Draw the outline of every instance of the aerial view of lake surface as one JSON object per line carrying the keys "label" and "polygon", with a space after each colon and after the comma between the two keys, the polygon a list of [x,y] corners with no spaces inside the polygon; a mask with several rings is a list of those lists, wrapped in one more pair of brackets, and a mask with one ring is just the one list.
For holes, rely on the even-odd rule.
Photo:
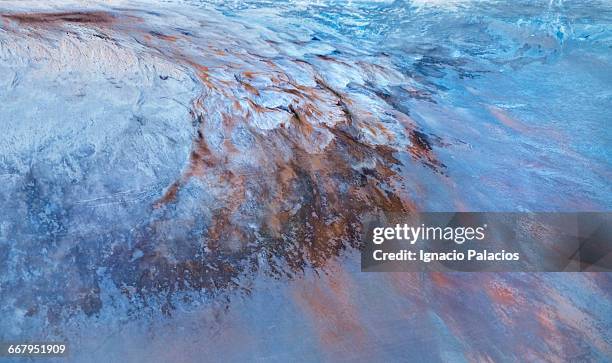
{"label": "aerial view of lake surface", "polygon": [[62,362],[413,361],[421,362],[612,361],[612,273],[364,273],[359,268],[365,215],[458,211],[493,212],[610,212],[612,204],[612,1],[331,0],[161,1],[4,0],[0,2],[0,342],[68,342],[69,352]]}

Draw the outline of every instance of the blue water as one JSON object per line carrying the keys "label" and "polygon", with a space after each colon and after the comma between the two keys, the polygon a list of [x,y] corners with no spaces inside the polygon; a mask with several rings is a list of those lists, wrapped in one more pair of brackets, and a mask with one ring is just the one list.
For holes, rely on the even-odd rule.
{"label": "blue water", "polygon": [[524,275],[366,275],[358,271],[357,250],[362,217],[371,212],[454,211],[609,211],[612,206],[612,89],[612,3],[608,1],[124,1],[58,1],[2,1],[0,9],[0,340],[67,339],[75,344],[73,360],[105,361],[107,357],[137,362],[143,354],[153,361],[213,359],[311,360],[353,358],[399,360],[410,354],[425,361],[584,359],[603,362],[610,354],[610,274]]}

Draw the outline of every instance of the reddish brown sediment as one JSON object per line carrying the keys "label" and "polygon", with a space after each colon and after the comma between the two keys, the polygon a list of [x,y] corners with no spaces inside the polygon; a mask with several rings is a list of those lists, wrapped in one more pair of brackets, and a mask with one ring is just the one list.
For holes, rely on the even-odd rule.
{"label": "reddish brown sediment", "polygon": [[451,282],[447,275],[444,274],[439,272],[431,272],[430,275],[432,282],[438,286],[444,288],[451,286]]}
{"label": "reddish brown sediment", "polygon": [[163,195],[153,207],[158,208],[163,205],[166,204],[173,202],[176,198],[180,185],[180,181],[176,181],[170,185],[166,190]]}
{"label": "reddish brown sediment", "polygon": [[303,282],[296,283],[293,295],[296,304],[313,325],[314,331],[325,351],[333,354],[339,347],[347,345],[347,339],[354,351],[346,354],[348,356],[366,354],[368,339],[367,330],[360,322],[360,318],[358,308],[355,304],[355,299],[350,292],[355,291],[352,287],[354,283],[344,269],[333,262],[328,275],[328,283],[321,285],[319,281]]}
{"label": "reddish brown sediment", "polygon": [[101,11],[91,11],[87,12],[67,12],[45,13],[27,13],[5,14],[0,15],[4,18],[18,22],[22,24],[36,25],[39,24],[50,24],[73,23],[83,24],[106,25],[114,23],[116,20],[116,16],[110,13]]}
{"label": "reddish brown sediment", "polygon": [[516,292],[505,286],[498,284],[493,285],[489,285],[487,291],[487,292],[491,299],[497,303],[504,305],[514,305],[518,303],[517,297],[516,296]]}
{"label": "reddish brown sediment", "polygon": [[[236,170],[232,160],[240,155],[235,146],[226,140],[220,145],[222,151],[212,152],[202,134],[207,128],[205,116],[198,116],[200,129],[194,143],[189,162],[179,181],[173,183],[157,205],[176,202],[177,190],[192,178],[200,178],[223,186],[227,192],[221,207],[213,216],[210,227],[202,238],[208,250],[221,255],[228,253],[239,260],[253,254],[252,250],[231,248],[227,245],[246,245],[253,237],[252,233],[234,222],[241,218],[240,209],[247,200],[247,190],[255,188],[256,194],[250,193],[261,205],[259,233],[267,236],[255,249],[265,253],[275,274],[288,275],[299,273],[307,266],[323,269],[329,260],[339,255],[344,248],[359,246],[360,240],[361,217],[368,213],[394,213],[415,211],[415,207],[404,197],[381,188],[381,183],[387,184],[398,177],[392,166],[400,163],[393,155],[394,149],[382,145],[370,146],[360,142],[341,128],[349,124],[348,120],[335,127],[326,126],[320,130],[311,124],[310,119],[318,112],[302,113],[290,105],[294,115],[285,127],[269,130],[264,135],[253,131],[256,146],[250,157],[258,161],[257,173]],[[310,152],[302,148],[303,138],[312,136],[315,130],[329,132],[334,136],[330,143],[319,152]],[[237,126],[245,126],[244,122],[229,114],[222,114],[223,130],[228,134]],[[225,286],[236,275],[220,273],[214,277],[224,280],[215,282],[213,286]],[[207,270],[194,270],[188,276],[199,281],[206,280]],[[354,169],[353,164],[373,165],[371,169]],[[153,260],[167,265],[169,260]],[[280,150],[292,150],[289,156]],[[246,174],[257,178],[248,181]],[[195,105],[202,105],[202,101],[195,101]]]}
{"label": "reddish brown sediment", "polygon": [[[80,27],[104,27],[110,42],[109,51],[132,55],[121,51],[126,38],[134,40],[149,56],[166,61],[190,76],[200,88],[188,107],[194,129],[189,155],[178,177],[167,185],[162,194],[152,205],[152,218],[135,231],[129,248],[124,245],[116,245],[105,263],[111,267],[113,280],[120,286],[129,286],[129,296],[143,298],[156,294],[169,296],[177,291],[190,290],[214,294],[243,288],[239,280],[260,268],[274,277],[289,277],[303,273],[305,268],[325,269],[328,263],[348,248],[358,248],[361,243],[364,216],[414,212],[416,207],[401,186],[405,178],[401,173],[401,155],[405,154],[432,168],[442,168],[436,159],[433,145],[410,117],[388,106],[385,114],[403,126],[405,136],[385,125],[363,101],[333,86],[308,61],[287,59],[300,77],[290,74],[272,58],[243,51],[240,39],[219,45],[206,38],[191,44],[191,37],[149,29],[146,23],[125,21],[131,15],[100,12],[8,14],[3,19],[45,31],[55,31],[66,23]],[[202,203],[207,212],[200,220],[177,220],[173,210],[189,197],[185,189],[195,184],[205,190],[208,200],[187,201],[191,204]],[[370,66],[365,60],[355,64],[323,55],[318,61],[332,62],[354,69],[361,67],[383,72],[383,66]],[[132,62],[139,64],[138,52]]]}
{"label": "reddish brown sediment", "polygon": [[168,35],[153,31],[152,31],[148,33],[159,39],[169,42],[174,42],[178,40],[179,38],[178,36]]}
{"label": "reddish brown sediment", "polygon": [[408,149],[411,155],[415,158],[423,161],[425,165],[438,172],[443,172],[445,165],[438,160],[433,152],[431,141],[427,135],[417,130],[413,130],[409,133],[412,144]]}
{"label": "reddish brown sediment", "polygon": [[[8,223],[0,223],[0,256],[7,260],[0,271],[16,278],[2,281],[5,330],[26,333],[40,328],[52,335],[64,328],[107,324],[114,351],[168,360],[225,357],[241,360],[246,351],[261,359],[282,359],[304,353],[304,360],[374,360],[410,357],[421,360],[514,361],[600,360],[611,353],[605,327],[611,281],[607,274],[577,274],[561,278],[553,274],[423,273],[366,274],[359,272],[359,249],[371,217],[387,225],[420,209],[494,209],[505,203],[523,209],[576,206],[595,211],[607,198],[597,191],[610,170],[590,157],[600,149],[577,144],[594,132],[596,113],[585,112],[585,132],[572,135],[579,110],[570,117],[544,122],[529,117],[560,116],[521,106],[523,97],[495,91],[487,82],[502,81],[507,73],[493,72],[493,79],[462,82],[480,67],[497,67],[490,52],[448,52],[444,41],[426,49],[414,44],[369,44],[370,28],[355,24],[326,34],[330,27],[292,26],[289,17],[272,25],[273,11],[236,10],[232,16],[208,8],[162,4],[149,9],[80,3],[73,6],[109,11],[44,12],[8,10],[0,18],[0,38],[8,124],[14,123],[4,140],[9,153],[0,163],[4,171]],[[524,229],[551,244],[550,232],[525,225]],[[144,344],[131,344],[142,329],[158,338],[143,337]],[[587,163],[597,177],[579,174]],[[475,86],[494,93],[469,95]],[[362,35],[337,37],[357,27]],[[160,318],[160,314],[182,316],[181,320]],[[163,344],[173,339],[177,344],[164,351]],[[551,64],[537,64],[536,75]]]}

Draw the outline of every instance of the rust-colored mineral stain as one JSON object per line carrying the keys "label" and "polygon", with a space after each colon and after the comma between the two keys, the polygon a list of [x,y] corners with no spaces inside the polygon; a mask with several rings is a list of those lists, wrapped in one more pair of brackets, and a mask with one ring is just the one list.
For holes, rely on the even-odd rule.
{"label": "rust-colored mineral stain", "polygon": [[432,282],[437,286],[441,288],[447,288],[451,286],[452,286],[452,282],[446,274],[439,272],[431,272],[430,275]]}
{"label": "rust-colored mineral stain", "polygon": [[34,24],[57,23],[69,23],[92,24],[111,24],[116,20],[115,16],[109,13],[100,11],[93,11],[89,12],[68,12],[46,13],[31,13],[3,14],[2,17],[24,24]]}
{"label": "rust-colored mineral stain", "polygon": [[530,129],[530,127],[511,117],[507,112],[500,108],[492,106],[490,105],[489,110],[494,117],[501,123],[505,126],[522,133],[528,132]]}
{"label": "rust-colored mineral stain", "polygon": [[486,290],[490,298],[494,301],[500,304],[504,305],[508,305],[512,306],[517,304],[517,300],[515,296],[515,292],[504,286],[499,285],[495,285],[490,287]]}
{"label": "rust-colored mineral stain", "polygon": [[259,96],[260,95],[259,90],[248,82],[240,79],[238,79],[238,81],[245,90],[251,94],[255,96]]}
{"label": "rust-colored mineral stain", "polygon": [[247,78],[252,79],[254,79],[256,76],[258,72],[250,71],[244,71],[246,72],[242,72],[242,75]]}
{"label": "rust-colored mineral stain", "polygon": [[351,288],[352,282],[348,274],[336,262],[329,266],[329,274],[313,281],[302,281],[297,283],[294,292],[294,298],[297,305],[305,314],[313,325],[323,347],[329,353],[336,353],[349,346],[358,352],[365,348],[367,340],[367,333],[360,321],[358,309],[354,304],[354,300],[351,296]]}
{"label": "rust-colored mineral stain", "polygon": [[535,319],[539,325],[542,330],[540,335],[550,342],[554,337],[558,336],[558,329],[556,323],[556,315],[551,309],[547,308],[539,308],[535,313]]}
{"label": "rust-colored mineral stain", "polygon": [[[208,67],[207,59],[180,53],[177,58],[193,71],[205,89],[201,95],[192,101],[191,113],[196,130],[189,157],[180,177],[168,187],[155,206],[163,214],[167,205],[178,202],[180,189],[192,178],[200,178],[207,186],[224,190],[225,197],[211,208],[212,215],[201,235],[202,256],[177,262],[171,257],[142,258],[147,263],[139,265],[144,280],[135,283],[139,290],[154,284],[167,284],[178,279],[187,279],[191,285],[210,286],[214,290],[235,287],[234,278],[257,268],[259,256],[267,259],[268,272],[276,276],[294,276],[304,273],[306,268],[323,269],[345,249],[358,247],[361,242],[361,215],[411,212],[417,209],[406,195],[400,193],[392,186],[401,181],[397,168],[401,165],[395,153],[407,151],[384,145],[372,145],[360,139],[361,127],[368,127],[375,133],[385,133],[388,138],[393,139],[388,129],[370,125],[375,119],[352,121],[352,100],[328,85],[313,73],[316,86],[299,85],[267,59],[256,59],[254,55],[235,54],[238,59],[251,58],[249,62],[263,62],[273,69],[270,74],[240,69],[241,65],[230,62]],[[261,106],[256,97],[267,87],[288,94],[288,104],[277,108]],[[425,136],[414,136],[415,152],[424,163],[436,163],[434,153]],[[283,115],[284,110],[287,118],[280,127],[267,130],[259,129],[253,121],[273,112]],[[222,141],[212,148],[205,133],[210,131],[210,123],[220,118]],[[221,95],[234,108],[217,110],[217,114],[210,114],[210,93]],[[248,216],[258,223],[257,233],[238,222],[245,217],[245,205],[257,205],[255,214]],[[251,139],[245,164],[244,146],[233,143],[232,135],[247,130]],[[160,248],[159,244],[172,243],[162,239],[155,248],[145,235],[139,244],[143,250]],[[337,323],[345,329],[361,329],[342,318]],[[217,78],[217,72],[222,70],[241,76],[230,78]],[[323,332],[324,340],[338,339],[340,332]],[[310,301],[313,312],[325,314],[317,301]],[[251,80],[256,80],[271,86],[256,88]],[[415,131],[410,119],[402,121],[410,131]],[[221,56],[209,49],[210,60]],[[341,287],[339,282],[332,285],[336,291]],[[213,265],[216,270],[198,265]],[[303,66],[313,68],[304,61]],[[338,299],[330,298],[330,304]]]}
{"label": "rust-colored mineral stain", "polygon": [[165,204],[171,203],[172,202],[176,199],[177,195],[180,185],[179,181],[176,181],[170,185],[167,189],[163,196],[154,204],[154,208],[158,208]]}
{"label": "rust-colored mineral stain", "polygon": [[176,36],[164,34],[157,32],[152,32],[154,31],[150,32],[151,35],[159,39],[169,42],[176,42],[178,39],[178,37]]}
{"label": "rust-colored mineral stain", "polygon": [[194,142],[194,143],[189,159],[189,164],[185,176],[188,178],[194,176],[201,176],[205,174],[206,169],[213,167],[217,164],[217,158],[213,155],[208,146],[207,142],[200,133]]}
{"label": "rust-colored mineral stain", "polygon": [[441,172],[445,165],[438,160],[437,159],[433,151],[433,146],[429,136],[424,133],[417,130],[411,130],[409,133],[412,145],[408,149],[411,155],[415,158],[423,161],[425,165],[438,172]]}

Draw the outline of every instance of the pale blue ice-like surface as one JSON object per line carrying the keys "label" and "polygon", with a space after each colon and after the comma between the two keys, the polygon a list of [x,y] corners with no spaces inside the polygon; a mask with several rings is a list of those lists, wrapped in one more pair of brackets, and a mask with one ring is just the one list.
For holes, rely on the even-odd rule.
{"label": "pale blue ice-like surface", "polygon": [[[321,220],[327,227],[372,208],[401,205],[423,210],[544,211],[609,211],[612,205],[611,90],[612,3],[605,1],[149,1],[0,1],[0,206],[0,339],[69,339],[74,348],[73,361],[158,360],[275,360],[399,360],[408,356],[424,361],[578,359],[605,361],[610,355],[610,274],[429,276],[396,277],[360,274],[354,246],[346,236],[334,236],[349,251],[304,243],[317,236],[313,229],[283,229],[281,221],[310,227]],[[217,232],[223,242],[221,254],[209,242]],[[381,202],[375,192],[390,197]]]}

